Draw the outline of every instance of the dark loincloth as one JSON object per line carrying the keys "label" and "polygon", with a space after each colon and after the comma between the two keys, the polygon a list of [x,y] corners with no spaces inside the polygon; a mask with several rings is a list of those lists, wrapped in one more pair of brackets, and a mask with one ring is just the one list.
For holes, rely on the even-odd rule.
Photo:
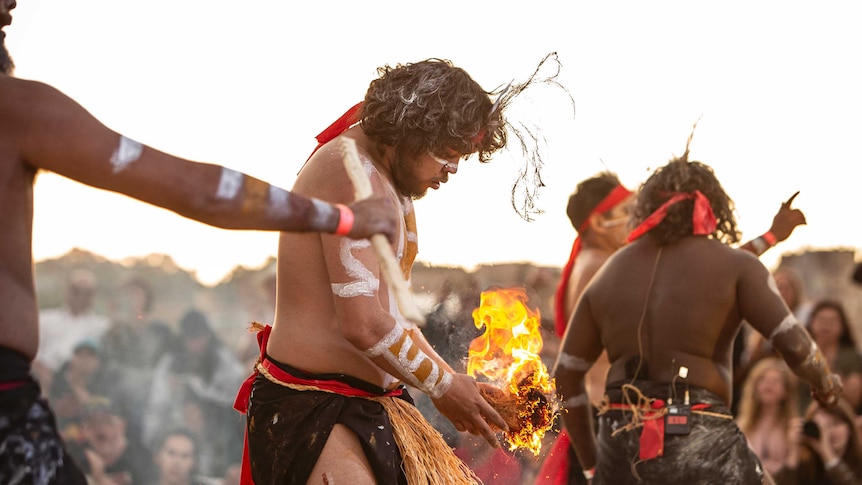
{"label": "dark loincloth", "polygon": [[30,365],[28,357],[15,351],[0,347],[0,482],[4,485],[82,485],[87,483],[86,478],[67,453],[56,426],[56,420],[46,401],[40,397],[40,387],[29,374]]}
{"label": "dark loincloth", "polygon": [[[631,422],[632,412],[615,409],[609,410],[599,416],[598,445],[596,475],[593,483],[619,485],[640,483],[701,485],[712,484],[762,484],[763,469],[734,420],[707,414],[713,413],[730,417],[729,409],[722,399],[710,391],[697,387],[690,387],[690,401],[692,405],[700,404],[704,413],[691,413],[691,433],[686,435],[664,435],[662,456],[646,460],[639,459],[642,427],[621,431],[612,437],[613,432],[624,427]],[[669,384],[637,380],[634,384],[644,395],[666,401],[669,393]],[[610,403],[622,403],[622,393],[618,386],[608,385],[607,398]],[[675,402],[680,402],[683,395],[679,393]]]}
{"label": "dark loincloth", "polygon": [[[374,401],[330,392],[292,389],[272,382],[259,373],[254,381],[247,418],[249,454],[253,479],[256,485],[306,483],[335,424],[342,424],[355,433],[370,464],[377,482],[383,484],[407,484],[401,466],[402,461],[389,418],[382,405]],[[309,375],[283,364],[277,364],[280,369],[302,379],[332,380],[382,396],[386,391],[362,380],[341,375]],[[404,390],[399,396],[412,404],[412,400]]]}

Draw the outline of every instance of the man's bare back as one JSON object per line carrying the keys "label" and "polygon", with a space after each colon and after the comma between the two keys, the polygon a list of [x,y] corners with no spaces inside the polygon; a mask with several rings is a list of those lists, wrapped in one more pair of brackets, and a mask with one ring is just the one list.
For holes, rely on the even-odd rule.
{"label": "man's bare back", "polygon": [[[768,276],[754,255],[703,237],[690,237],[676,244],[662,247],[659,261],[659,247],[648,240],[638,241],[620,250],[611,257],[601,272],[604,276],[587,288],[584,297],[593,313],[611,362],[607,383],[633,380],[632,370],[637,368],[638,355],[643,355],[645,364],[641,367],[638,378],[667,382],[677,374],[680,366],[688,367],[688,383],[711,390],[730,402],[731,345],[743,319],[736,305],[737,287],[744,284],[744,278],[762,278],[764,283]],[[772,301],[771,308],[762,310],[767,314],[779,315],[778,322],[786,313],[780,302]],[[635,305],[620,305],[619,301],[639,303]],[[693,286],[690,281],[705,282]],[[684,273],[690,278],[679,278]]]}
{"label": "man's bare back", "polygon": [[[763,472],[729,415],[732,373],[731,346],[743,319],[766,337],[798,376],[812,385],[816,399],[824,405],[834,405],[842,389],[814,342],[785,305],[767,268],[750,252],[730,248],[739,238],[731,201],[708,165],[687,161],[687,153],[658,169],[642,186],[633,217],[638,225],[628,238],[634,241],[611,257],[586,288],[578,304],[560,350],[555,373],[568,412],[563,418],[581,465],[603,477],[604,483],[634,483],[635,475],[647,481],[660,480],[664,483],[689,483],[710,474],[723,483],[761,483]],[[638,435],[648,415],[660,420],[670,410],[671,386],[679,374],[694,396],[691,403],[711,408],[703,415],[691,408],[693,424],[688,430],[658,438],[656,443],[640,441]],[[608,377],[608,410],[621,409],[620,414],[601,416],[598,437],[604,452],[599,456],[583,378],[605,347],[612,365]],[[701,453],[735,457],[732,464],[716,461],[708,467],[690,460]],[[633,474],[622,464],[639,456],[644,464]],[[630,408],[625,402],[638,390],[645,399]],[[624,398],[613,390],[625,387]],[[722,441],[721,449],[714,449],[715,442]],[[654,426],[665,428],[661,420]],[[626,432],[618,436],[614,429]]]}

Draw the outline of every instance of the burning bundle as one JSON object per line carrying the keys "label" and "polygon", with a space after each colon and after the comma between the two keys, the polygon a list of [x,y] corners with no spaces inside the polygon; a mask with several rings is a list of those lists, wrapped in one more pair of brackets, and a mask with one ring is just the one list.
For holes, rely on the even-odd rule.
{"label": "burning bundle", "polygon": [[556,397],[555,385],[541,359],[540,354],[543,344],[540,331],[540,317],[538,311],[532,311],[525,306],[526,295],[522,289],[504,289],[482,292],[480,306],[472,313],[477,328],[485,327],[485,332],[471,342],[468,356],[467,373],[485,382],[480,388],[483,396],[506,420],[509,430],[505,435],[510,449],[525,448],[538,456],[545,432],[551,428],[557,415],[558,401]]}

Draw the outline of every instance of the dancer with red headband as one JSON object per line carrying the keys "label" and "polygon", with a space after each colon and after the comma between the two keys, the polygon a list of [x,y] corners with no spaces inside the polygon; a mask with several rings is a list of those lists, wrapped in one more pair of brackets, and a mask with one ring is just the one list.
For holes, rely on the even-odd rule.
{"label": "dancer with red headband", "polygon": [[[744,318],[776,347],[796,374],[813,386],[815,399],[826,406],[833,405],[842,391],[839,379],[830,371],[820,351],[780,298],[768,270],[749,252],[729,247],[739,240],[732,203],[708,165],[688,161],[688,146],[684,155],[656,171],[640,188],[632,218],[636,225],[630,243],[612,255],[582,293],[565,334],[554,372],[566,409],[562,419],[586,476],[593,483],[621,484],[638,483],[714,483],[755,484],[768,479],[730,415],[732,363],[732,344]],[[598,434],[594,429],[593,409],[585,386],[585,375],[605,350],[610,362],[603,401],[598,412]]]}
{"label": "dancer with red headband", "polygon": [[[247,445],[243,468],[243,484],[306,483],[456,484],[477,482],[474,475],[416,409],[405,385],[429,395],[436,408],[459,430],[482,436],[493,446],[500,447],[494,431],[507,428],[502,418],[483,398],[474,378],[454,371],[427,342],[418,326],[406,319],[397,306],[393,289],[381,275],[381,264],[369,243],[329,236],[301,237],[286,233],[281,236],[278,260],[278,298],[274,324],[259,331],[260,362],[237,396],[236,408],[247,415]],[[483,163],[506,145],[508,127],[502,113],[511,94],[524,90],[522,84],[489,94],[464,71],[441,59],[428,60],[378,69],[379,77],[371,82],[362,104],[356,105],[318,136],[318,146],[299,174],[293,190],[305,195],[346,202],[354,199],[354,187],[344,167],[337,137],[341,136],[355,140],[363,167],[375,193],[389,196],[403,221],[393,247],[406,282],[419,247],[413,201],[438,188],[458,171],[459,163],[474,155]]]}
{"label": "dancer with red headband", "polygon": [[[567,214],[578,235],[574,242],[569,258],[563,270],[555,296],[555,327],[558,337],[562,338],[577,299],[587,284],[610,256],[617,250],[625,245],[631,228],[629,224],[635,194],[622,185],[617,175],[611,172],[602,172],[579,183],[568,201]],[[546,455],[536,479],[535,485],[565,485],[586,483],[566,433],[563,429]],[[790,207],[795,195],[781,205],[767,234],[745,244],[741,248],[760,255],[776,243],[785,240],[798,225],[806,223],[802,211]],[[604,395],[605,379],[610,364],[605,351],[600,356],[585,376],[586,389],[592,406],[597,409],[600,405]],[[771,239],[771,244],[757,244],[763,239]]]}

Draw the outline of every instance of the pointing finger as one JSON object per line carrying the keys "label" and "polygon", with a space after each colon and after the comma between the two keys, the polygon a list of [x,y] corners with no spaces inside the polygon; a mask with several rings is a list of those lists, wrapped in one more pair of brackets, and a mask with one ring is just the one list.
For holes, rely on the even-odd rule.
{"label": "pointing finger", "polygon": [[792,204],[793,200],[799,195],[800,191],[796,191],[784,204],[785,205],[788,207]]}

